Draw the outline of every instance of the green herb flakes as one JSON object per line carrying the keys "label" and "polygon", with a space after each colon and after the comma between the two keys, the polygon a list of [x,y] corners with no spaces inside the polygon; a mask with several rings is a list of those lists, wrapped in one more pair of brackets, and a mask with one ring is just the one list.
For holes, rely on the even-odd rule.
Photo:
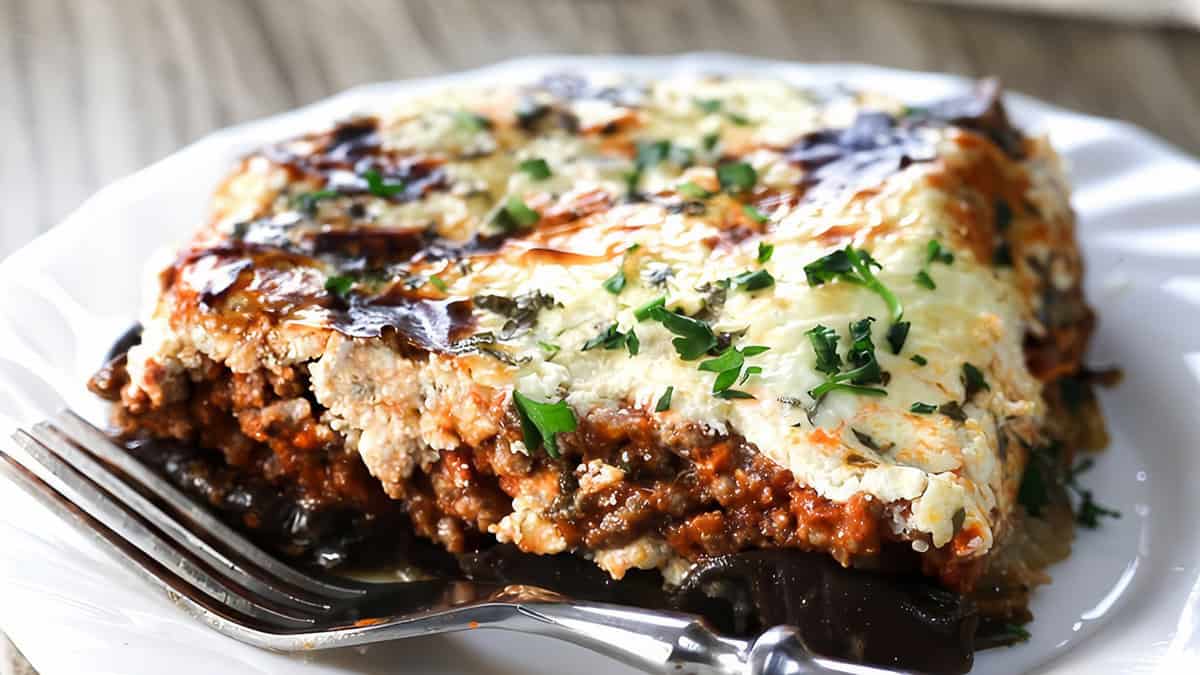
{"label": "green herb flakes", "polygon": [[742,193],[751,190],[756,183],[758,178],[757,173],[752,166],[744,162],[729,162],[718,165],[717,170],[718,180],[723,190],[730,193]]}
{"label": "green herb flakes", "polygon": [[548,179],[552,174],[547,162],[543,159],[539,158],[533,158],[522,161],[518,166],[518,169],[526,174],[533,180],[538,181]]}
{"label": "green herb flakes", "polygon": [[[752,205],[748,204],[743,204],[742,209],[743,213],[752,221],[758,224],[764,224],[769,222],[769,217]],[[766,259],[762,259],[762,248],[764,244],[760,243],[760,257],[759,262],[765,262],[770,257],[769,253]],[[772,252],[774,248],[774,245],[767,245]]]}
{"label": "green herb flakes", "polygon": [[658,400],[654,410],[657,412],[664,412],[670,409],[674,386],[668,386],[665,391]]}
{"label": "green herb flakes", "polygon": [[538,346],[542,349],[546,356],[547,361],[553,360],[554,357],[561,351],[561,347],[559,345],[542,341],[538,341]]}
{"label": "green herb flakes", "polygon": [[492,125],[491,121],[487,118],[474,112],[463,110],[453,111],[455,122],[460,128],[469,132],[480,132],[490,129]]}
{"label": "green herb flakes", "polygon": [[822,325],[818,325],[806,332],[809,338],[816,356],[816,363],[815,370],[830,375],[838,373],[841,367],[841,359],[837,352],[838,334],[834,329]]}
{"label": "green herb flakes", "polygon": [[652,309],[660,308],[665,306],[666,296],[659,296],[635,308],[633,313],[636,320],[640,322],[651,318]]}
{"label": "green herb flakes", "polygon": [[618,271],[604,281],[602,285],[604,289],[613,294],[619,294],[625,287],[627,282],[625,274],[623,269],[618,269]]}
{"label": "green herb flakes", "polygon": [[559,458],[559,454],[555,434],[560,433],[568,433],[577,430],[577,420],[573,411],[564,401],[553,403],[542,403],[514,391],[514,401],[520,416],[525,445],[530,452],[544,446],[546,454],[553,458]]}
{"label": "green herb flakes", "polygon": [[355,280],[351,276],[335,275],[327,278],[324,285],[324,289],[328,292],[340,297],[345,297],[350,291],[355,284]]}
{"label": "green herb flakes", "polygon": [[315,191],[307,192],[297,195],[293,198],[292,203],[298,209],[306,213],[313,213],[318,202],[323,200],[337,197],[340,193],[335,190],[324,189]]}
{"label": "green herb flakes", "polygon": [[965,393],[965,401],[970,401],[976,393],[985,390],[990,390],[990,386],[987,383],[982,372],[975,366],[969,363],[964,363],[962,367],[962,377]]}
{"label": "green herb flakes", "polygon": [[874,292],[882,298],[888,307],[892,322],[899,322],[903,314],[903,306],[894,293],[878,280],[871,269],[882,269],[881,265],[865,250],[847,246],[806,265],[804,269],[809,285],[815,287],[836,280],[863,286]]}
{"label": "green herb flakes", "polygon": [[914,402],[910,407],[910,412],[922,414],[931,414],[937,411],[937,406],[932,404],[920,402]]}
{"label": "green herb flakes", "polygon": [[760,242],[758,245],[758,249],[757,262],[760,264],[764,264],[769,261],[772,257],[775,249],[775,245],[764,242]]}
{"label": "green herb flakes", "polygon": [[835,390],[870,396],[887,396],[886,390],[863,385],[881,384],[885,377],[876,359],[875,347],[871,339],[870,328],[874,318],[868,317],[849,324],[851,346],[847,353],[846,362],[850,369],[840,373],[840,360],[836,355],[837,334],[831,329],[819,325],[807,332],[817,357],[817,369],[827,375],[826,381],[807,392],[814,401],[814,410],[826,394]]}
{"label": "green herb flakes", "polygon": [[507,231],[512,231],[533,226],[541,219],[540,214],[526,205],[520,197],[513,195],[506,200],[503,207],[497,212],[494,220],[495,224]]}
{"label": "green herb flakes", "polygon": [[740,289],[750,292],[767,288],[772,286],[776,283],[774,278],[765,268],[753,271],[747,271],[737,275],[732,278],[732,282]]}
{"label": "green herb flakes", "polygon": [[891,325],[888,330],[886,337],[893,354],[899,354],[901,351],[906,340],[912,323],[905,321],[900,321]]}
{"label": "green herb flakes", "polygon": [[681,184],[677,187],[677,192],[686,198],[700,200],[709,198],[713,196],[712,192],[701,187],[693,182],[689,181]]}
{"label": "green herb flakes", "polygon": [[649,317],[659,322],[669,331],[677,336],[671,341],[679,356],[685,360],[695,360],[706,354],[717,345],[717,339],[710,326],[706,323],[696,319],[671,312],[660,305],[649,309]]}
{"label": "green herb flakes", "polygon": [[926,250],[925,263],[922,267],[916,274],[914,278],[915,283],[929,290],[936,290],[936,283],[928,271],[928,266],[933,263],[940,263],[950,265],[954,263],[954,256],[952,252],[946,249],[936,240],[930,240],[926,246]]}
{"label": "green herb flakes", "polygon": [[387,183],[378,170],[370,169],[362,173],[361,177],[367,182],[367,188],[369,193],[376,196],[384,198],[390,198],[404,193],[406,187],[404,183]]}

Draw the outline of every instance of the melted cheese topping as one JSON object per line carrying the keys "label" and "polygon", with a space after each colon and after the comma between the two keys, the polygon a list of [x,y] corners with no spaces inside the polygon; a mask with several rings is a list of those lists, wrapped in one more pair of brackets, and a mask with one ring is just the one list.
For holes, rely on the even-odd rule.
{"label": "melted cheese topping", "polygon": [[[495,433],[494,423],[475,433],[428,421],[455,402],[425,382],[446,381],[452,361],[480,387],[548,402],[564,401],[580,416],[595,407],[637,406],[652,410],[668,388],[674,388],[670,409],[657,415],[664,427],[699,425],[715,434],[739,434],[822,496],[840,503],[861,492],[892,506],[892,530],[921,550],[952,544],[958,557],[982,556],[1004,528],[1024,460],[1023,452],[1004,452],[1005,434],[1033,443],[1042,424],[1041,385],[1026,368],[1022,342],[1039,303],[1024,267],[997,267],[990,261],[990,223],[979,222],[992,200],[1024,193],[1032,178],[1038,214],[1018,214],[1016,228],[1041,234],[1047,251],[1070,241],[1070,211],[1052,176],[1052,150],[1040,144],[1028,163],[1013,161],[971,132],[945,125],[916,131],[935,156],[864,183],[801,198],[810,169],[789,159],[788,148],[807,133],[848,126],[864,108],[899,113],[899,105],[864,95],[824,99],[782,83],[748,80],[687,79],[655,83],[630,102],[617,95],[573,100],[566,105],[577,131],[554,129],[530,136],[513,125],[512,109],[556,100],[546,92],[470,91],[407,102],[380,119],[383,152],[436,156],[447,185],[408,200],[335,196],[315,203],[311,219],[252,230],[244,238],[277,236],[289,241],[343,227],[348,202],[358,200],[369,228],[391,231],[429,230],[456,243],[501,232],[495,217],[514,197],[538,213],[544,223],[488,254],[407,264],[402,274],[421,283],[435,275],[445,291],[423,287],[433,297],[550,295],[556,305],[538,312],[532,326],[496,343],[509,365],[482,354],[434,357],[425,365],[400,365],[388,348],[321,329],[323,310],[301,307],[269,330],[251,334],[207,321],[185,327],[165,300],[147,318],[149,340],[129,356],[135,383],[146,359],[184,364],[200,353],[238,370],[312,360],[313,389],[331,420],[379,477],[402,477],[469,434]],[[636,319],[634,309],[661,296],[667,308],[690,316],[708,309],[712,330],[733,335],[733,345],[768,347],[745,363],[761,370],[734,386],[754,398],[724,399],[713,395],[714,375],[679,357],[669,332],[657,321]],[[273,161],[252,158],[225,184],[201,241],[234,237],[248,218],[291,217],[297,195],[355,177],[295,180]],[[838,331],[840,355],[849,348],[848,325],[869,316],[878,362],[887,375],[883,398],[834,391],[809,416],[810,390],[825,380],[806,332],[819,324]],[[839,280],[811,287],[803,267],[848,244],[869,251],[881,266],[876,275],[901,301],[911,329],[899,355],[888,348],[888,307],[872,290]],[[722,193],[714,164],[735,157],[756,171],[755,203],[769,222],[756,224],[743,208],[746,197]],[[526,498],[495,532],[508,540],[555,537],[544,530],[536,502]],[[730,286],[719,308],[711,304],[711,290],[742,272],[769,271],[775,284],[753,292]],[[635,554],[666,560],[661,544],[641,544],[600,556],[614,570],[640,565]],[[619,332],[636,332],[640,349],[584,349],[585,343],[615,324]],[[637,143],[668,138],[673,158],[647,165],[637,161]],[[508,317],[476,308],[477,332],[504,336]],[[961,402],[963,417],[912,412],[912,405]],[[988,387],[967,400],[963,364],[978,367]],[[517,168],[527,159],[544,159],[552,174],[543,180]],[[934,240],[954,255],[953,264],[929,263],[927,247]],[[624,202],[634,172],[646,201]],[[604,287],[619,268],[628,282],[618,294]],[[390,394],[371,381],[382,373],[397,379]],[[937,284],[932,290],[915,281],[924,268]],[[758,262],[762,244],[775,246],[769,262]],[[302,155],[313,143],[299,140],[286,147]],[[696,200],[684,183],[713,193]],[[1077,265],[1064,272],[1077,281]]]}

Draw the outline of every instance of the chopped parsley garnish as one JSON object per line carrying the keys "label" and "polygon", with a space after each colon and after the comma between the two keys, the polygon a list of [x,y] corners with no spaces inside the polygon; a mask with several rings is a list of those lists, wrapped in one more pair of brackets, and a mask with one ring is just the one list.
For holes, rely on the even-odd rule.
{"label": "chopped parsley garnish", "polygon": [[728,400],[739,399],[755,399],[755,397],[747,392],[733,389],[726,389],[713,395],[719,398]]}
{"label": "chopped parsley garnish", "polygon": [[387,183],[378,170],[370,169],[362,173],[362,177],[367,183],[367,189],[370,194],[384,198],[388,198],[402,194],[406,187],[403,182],[399,183]]}
{"label": "chopped parsley garnish", "polygon": [[525,445],[530,452],[544,446],[546,454],[553,458],[559,457],[555,434],[572,432],[577,429],[577,420],[572,409],[563,400],[556,403],[541,403],[514,391],[514,401],[520,416]]}
{"label": "chopped parsley garnish", "polygon": [[613,294],[619,294],[624,288],[627,282],[623,268],[619,270],[603,282],[603,288]]}
{"label": "chopped parsley garnish", "polygon": [[744,162],[728,162],[717,166],[717,174],[719,182],[723,190],[730,193],[740,193],[745,192],[753,188],[757,181],[757,173],[752,166]]}
{"label": "chopped parsley garnish", "polygon": [[586,341],[580,351],[588,351],[599,347],[608,350],[613,350],[625,347],[633,355],[638,354],[640,343],[633,329],[627,333],[623,333],[618,330],[618,324],[613,323],[600,333]]}
{"label": "chopped parsley garnish", "polygon": [[651,318],[652,309],[664,307],[666,298],[665,296],[660,296],[641,305],[634,310],[634,316],[639,322]]}
{"label": "chopped parsley garnish", "polygon": [[915,274],[914,279],[915,283],[929,290],[936,290],[936,284],[926,270],[922,269]]}
{"label": "chopped parsley garnish", "polygon": [[954,263],[954,256],[952,252],[943,248],[938,240],[931,240],[927,243],[926,250],[926,258],[925,263],[922,267],[916,274],[914,278],[915,283],[929,290],[936,290],[936,284],[928,271],[928,266],[935,262],[950,265]]}
{"label": "chopped parsley garnish", "polygon": [[837,352],[838,334],[834,329],[818,325],[806,332],[809,337],[817,359],[815,369],[830,376],[838,373],[841,367],[841,359]]}
{"label": "chopped parsley garnish", "polygon": [[[743,204],[742,209],[744,214],[753,221],[759,224],[764,224],[769,222],[769,217],[752,205],[748,204]],[[760,253],[759,262],[765,262],[771,256],[768,254],[765,260],[762,256],[762,249],[764,244],[760,243]],[[774,245],[767,245],[772,252]]]}
{"label": "chopped parsley garnish", "polygon": [[448,286],[444,280],[442,280],[438,275],[434,275],[429,277],[428,281],[432,285],[438,290],[442,292],[446,292],[448,290]]}
{"label": "chopped parsley garnish", "polygon": [[932,404],[920,402],[914,402],[910,407],[910,412],[922,414],[931,414],[937,411],[937,406]]}
{"label": "chopped parsley garnish", "polygon": [[1015,642],[1023,642],[1029,640],[1031,636],[1030,632],[1020,625],[1009,623],[1005,623],[1002,630],[1004,635],[1011,638]]}
{"label": "chopped parsley garnish", "polygon": [[970,401],[977,392],[984,390],[990,390],[990,386],[987,383],[981,371],[975,366],[969,363],[964,363],[962,367],[962,374],[966,401]]}
{"label": "chopped parsley garnish", "polygon": [[497,214],[496,221],[502,228],[509,230],[530,227],[537,223],[541,218],[540,214],[526,205],[520,197],[514,195],[507,199],[504,206]]}
{"label": "chopped parsley garnish", "polygon": [[750,124],[750,120],[746,116],[733,112],[729,112],[726,116],[733,124],[740,126],[746,126]]}
{"label": "chopped parsley garnish", "polygon": [[327,278],[324,285],[325,290],[339,297],[343,297],[347,295],[355,284],[355,280],[351,276],[335,275]]}
{"label": "chopped parsley garnish", "polygon": [[[714,381],[712,390],[715,395],[727,390],[737,382],[746,358],[761,354],[770,348],[763,346],[749,346],[744,348],[730,347],[714,358],[703,361],[698,366],[699,370],[719,373]],[[754,367],[754,372],[748,372],[746,376],[742,378],[742,382],[751,375],[762,372],[761,368]]]}
{"label": "chopped parsley garnish", "polygon": [[552,174],[547,162],[543,159],[539,158],[533,158],[522,161],[518,166],[518,169],[526,174],[535,181],[540,181],[549,178]]}
{"label": "chopped parsley garnish", "polygon": [[710,326],[702,321],[668,311],[662,306],[654,306],[649,311],[649,317],[661,323],[669,331],[677,336],[672,343],[680,357],[685,360],[696,360],[717,346],[717,339]]}
{"label": "chopped parsley garnish", "polygon": [[689,181],[678,185],[677,192],[687,198],[692,199],[706,199],[713,196],[714,193],[701,187],[693,182]]}
{"label": "chopped parsley garnish", "polygon": [[634,244],[626,249],[620,265],[617,272],[603,282],[602,286],[609,292],[615,295],[620,293],[626,287],[627,281],[624,269],[626,261],[631,253],[641,247],[637,244]]}
{"label": "chopped parsley garnish", "polygon": [[1080,504],[1075,514],[1077,523],[1090,529],[1094,529],[1099,526],[1099,521],[1101,517],[1121,518],[1120,512],[1103,506],[1095,502],[1092,491],[1082,488],[1077,481],[1077,476],[1094,466],[1094,459],[1086,458],[1069,470],[1066,480],[1066,485],[1080,497]]}
{"label": "chopped parsley garnish", "polygon": [[1047,446],[1031,448],[1018,494],[1018,500],[1031,516],[1042,517],[1044,508],[1052,502],[1052,487],[1063,486],[1078,496],[1080,502],[1075,510],[1075,521],[1083,527],[1096,528],[1103,517],[1120,518],[1121,512],[1096,503],[1092,491],[1083,488],[1078,481],[1078,476],[1095,464],[1090,458],[1083,460],[1070,470],[1064,471],[1061,462],[1060,448],[1055,442]]}
{"label": "chopped parsley garnish", "polygon": [[887,333],[887,340],[892,350],[893,355],[900,353],[907,338],[911,325],[909,321],[899,321],[890,326]]}
{"label": "chopped parsley garnish", "polygon": [[951,265],[954,261],[954,257],[953,253],[943,248],[938,240],[932,240],[927,243],[927,262],[936,262]]}
{"label": "chopped parsley garnish", "polygon": [[655,408],[655,412],[664,412],[670,409],[673,392],[673,386],[668,386],[665,391],[658,400]]}
{"label": "chopped parsley garnish", "polygon": [[875,347],[871,338],[871,325],[875,319],[870,316],[850,324],[849,329],[851,341],[851,347],[846,356],[847,363],[855,368],[851,372],[851,381],[855,384],[862,384],[883,383],[882,371],[877,362],[875,352]]}
{"label": "chopped parsley garnish", "polygon": [[764,242],[760,242],[758,248],[757,263],[764,264],[769,261],[772,257],[775,249],[775,245]]}
{"label": "chopped parsley garnish", "polygon": [[707,152],[712,152],[719,141],[720,137],[718,133],[712,133],[705,135],[702,139],[702,147]]}
{"label": "chopped parsley garnish", "polygon": [[315,209],[318,202],[322,200],[338,197],[340,193],[335,190],[324,189],[300,194],[293,198],[293,204],[302,211],[306,213],[312,213]]}
{"label": "chopped parsley garnish", "polygon": [[928,362],[926,358],[919,354],[915,354],[910,357],[910,360],[919,366],[925,366]]}
{"label": "chopped parsley garnish", "polygon": [[809,391],[809,395],[818,404],[825,395],[833,391],[842,391],[871,396],[887,396],[886,390],[862,385],[879,384],[883,382],[883,373],[876,359],[875,348],[870,336],[870,326],[874,318],[868,317],[850,324],[851,346],[847,353],[846,362],[851,369],[839,373],[841,363],[836,354],[837,334],[831,329],[819,325],[807,332],[817,355],[817,369],[827,375],[826,381]]}
{"label": "chopped parsley garnish", "polygon": [[672,143],[666,139],[654,141],[641,141],[637,143],[634,170],[626,174],[627,190],[631,197],[636,196],[642,176],[646,169],[654,167],[661,163],[670,159],[681,166],[685,166],[691,163],[690,151],[672,153]]}
{"label": "chopped parsley garnish", "polygon": [[542,341],[538,341],[538,346],[545,352],[547,361],[551,360],[561,351],[561,347],[559,345]]}
{"label": "chopped parsley garnish", "polygon": [[640,347],[640,342],[634,330],[632,328],[626,335],[626,339],[625,344],[630,356],[635,356],[639,353]]}
{"label": "chopped parsley garnish", "polygon": [[883,284],[876,278],[871,268],[882,269],[881,265],[865,250],[848,247],[835,251],[805,266],[804,269],[809,285],[815,287],[837,279],[845,282],[863,286],[879,295],[888,306],[890,317],[893,323],[900,321],[903,314],[903,307],[898,298]]}
{"label": "chopped parsley garnish", "polygon": [[453,112],[455,121],[462,129],[472,132],[477,132],[486,130],[491,128],[492,124],[488,118],[470,111],[460,110]]}
{"label": "chopped parsley garnish", "polygon": [[1029,515],[1036,517],[1041,517],[1043,508],[1050,503],[1050,491],[1058,462],[1056,446],[1050,445],[1043,448],[1031,448],[1019,489],[1017,499]]}
{"label": "chopped parsley garnish", "polygon": [[720,112],[723,104],[721,100],[715,99],[694,99],[694,103],[699,109],[708,114],[712,114]]}
{"label": "chopped parsley garnish", "polygon": [[744,369],[742,377],[738,381],[739,386],[743,384],[752,376],[761,374],[763,371],[762,367],[756,366],[751,366]]}
{"label": "chopped parsley garnish", "polygon": [[939,413],[946,416],[955,421],[961,422],[965,422],[967,418],[961,404],[956,401],[950,401],[940,405],[938,408]]}
{"label": "chopped parsley garnish", "polygon": [[1088,528],[1094,529],[1099,526],[1099,519],[1103,517],[1121,518],[1121,512],[1110,509],[1096,503],[1093,499],[1093,493],[1089,490],[1079,490],[1081,502],[1076,514],[1076,521],[1081,525]]}
{"label": "chopped parsley garnish", "polygon": [[747,271],[737,275],[732,278],[732,282],[739,288],[746,291],[755,291],[774,286],[775,280],[771,274],[765,269],[760,269],[755,271]]}

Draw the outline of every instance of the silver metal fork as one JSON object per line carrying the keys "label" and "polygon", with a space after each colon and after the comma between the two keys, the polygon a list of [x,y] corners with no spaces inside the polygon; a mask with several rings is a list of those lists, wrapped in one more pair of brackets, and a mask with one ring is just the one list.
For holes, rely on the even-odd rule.
{"label": "silver metal fork", "polygon": [[780,625],[751,641],[718,635],[701,619],[692,615],[573,600],[537,587],[440,580],[377,584],[345,579],[319,579],[279,562],[207,511],[76,414],[68,411],[13,435],[11,451],[0,450],[0,471],[63,517],[95,537],[102,547],[126,560],[190,614],[225,635],[257,647],[287,652],[344,647],[430,634],[489,628],[543,635],[576,644],[648,672],[747,675],[850,673],[882,675],[893,672],[825,659],[808,652],[795,629]]}

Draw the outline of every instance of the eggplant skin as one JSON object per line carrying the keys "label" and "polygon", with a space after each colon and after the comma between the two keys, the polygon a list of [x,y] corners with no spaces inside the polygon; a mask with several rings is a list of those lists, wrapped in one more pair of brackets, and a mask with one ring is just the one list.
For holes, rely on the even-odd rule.
{"label": "eggplant skin", "polygon": [[973,665],[974,639],[981,617],[970,598],[943,589],[917,575],[877,573],[845,568],[820,555],[785,550],[762,550],[709,559],[695,564],[676,592],[673,604],[684,610],[722,619],[722,630],[751,635],[778,624],[796,625],[807,647],[819,655],[853,662],[947,675],[968,672]]}

